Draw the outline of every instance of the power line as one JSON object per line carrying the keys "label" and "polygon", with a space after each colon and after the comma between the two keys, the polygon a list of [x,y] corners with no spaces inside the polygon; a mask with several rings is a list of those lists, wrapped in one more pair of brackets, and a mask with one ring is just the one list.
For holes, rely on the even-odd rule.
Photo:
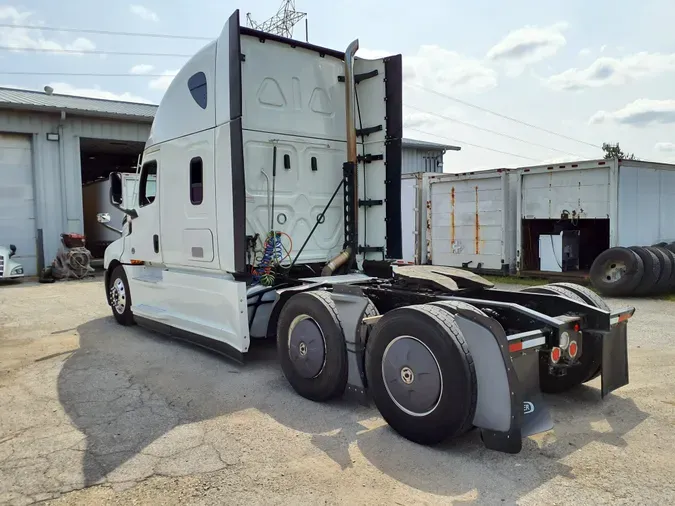
{"label": "power line", "polygon": [[526,159],[532,161],[538,162],[539,160],[529,157],[508,152],[503,151],[496,149],[474,144],[444,136],[439,135],[424,131],[414,128],[406,128],[407,130],[411,130],[420,133],[436,137],[454,142],[462,145],[466,145],[482,149],[491,151],[510,156]]}
{"label": "power line", "polygon": [[127,52],[101,50],[77,49],[53,48],[38,48],[24,47],[0,46],[0,50],[7,51],[17,51],[36,52],[53,53],[76,54],[109,55],[123,56],[166,57],[175,57],[188,58],[194,56],[191,54],[181,54],[159,53]]}
{"label": "power line", "polygon": [[585,158],[581,155],[580,155],[555,148],[536,143],[520,138],[482,127],[454,118],[424,110],[404,103],[404,106],[417,111],[449,121],[452,121],[479,130],[514,140],[553,151],[559,152],[581,158]]}
{"label": "power line", "polygon": [[0,71],[0,75],[15,75],[38,76],[63,76],[86,77],[156,77],[173,77],[173,74],[143,74],[121,73],[87,73],[59,72],[34,72],[12,71]]}
{"label": "power line", "polygon": [[597,149],[601,149],[601,146],[590,143],[549,130],[497,112],[472,104],[448,95],[422,86],[408,83],[405,83],[405,85],[425,91],[443,97],[461,104],[496,116],[505,119],[527,126],[531,128],[543,131],[550,134],[576,142],[590,146]]}
{"label": "power line", "polygon": [[134,32],[113,31],[90,29],[64,28],[45,26],[23,25],[0,23],[0,28],[8,28],[59,32],[76,33],[84,33],[104,35],[125,36],[132,36],[154,38],[193,40],[199,40],[212,41],[216,37],[205,37],[181,35],[176,35],[152,33]]}

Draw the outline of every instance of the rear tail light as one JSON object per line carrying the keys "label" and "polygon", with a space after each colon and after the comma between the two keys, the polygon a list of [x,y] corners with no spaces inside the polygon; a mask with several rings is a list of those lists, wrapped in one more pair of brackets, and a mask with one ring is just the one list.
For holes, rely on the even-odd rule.
{"label": "rear tail light", "polygon": [[578,352],[578,346],[576,342],[577,341],[572,341],[569,345],[569,347],[568,352],[571,358],[575,358]]}
{"label": "rear tail light", "polygon": [[553,363],[556,364],[559,362],[562,353],[561,348],[558,347],[554,347],[551,352],[550,354],[550,358]]}

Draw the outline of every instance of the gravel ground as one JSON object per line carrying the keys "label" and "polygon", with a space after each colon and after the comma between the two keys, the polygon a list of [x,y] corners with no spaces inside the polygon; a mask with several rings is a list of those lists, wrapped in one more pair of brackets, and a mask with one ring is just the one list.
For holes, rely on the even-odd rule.
{"label": "gravel ground", "polygon": [[359,407],[344,401],[317,405],[294,394],[281,374],[271,344],[255,346],[246,366],[235,365],[206,351],[163,338],[142,329],[117,327],[105,303],[101,280],[40,285],[29,283],[0,287],[0,504],[27,504],[44,501],[60,504],[444,504],[471,502],[482,504],[675,504],[675,343],[675,303],[647,299],[631,301],[608,300],[611,306],[636,305],[636,314],[629,324],[630,384],[601,401],[598,380],[571,393],[549,398],[556,430],[527,439],[520,455],[506,455],[484,449],[476,431],[439,447],[429,448],[410,443],[393,433],[372,408]]}

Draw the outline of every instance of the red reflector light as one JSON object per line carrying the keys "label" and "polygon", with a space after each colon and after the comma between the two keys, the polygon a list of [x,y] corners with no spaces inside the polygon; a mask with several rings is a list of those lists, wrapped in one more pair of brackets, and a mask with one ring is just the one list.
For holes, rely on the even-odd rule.
{"label": "red reflector light", "polygon": [[580,325],[579,324],[575,324],[574,326],[574,330],[575,332],[579,332],[580,328]]}
{"label": "red reflector light", "polygon": [[578,352],[578,346],[576,342],[577,341],[572,341],[569,346],[569,347],[568,351],[570,356],[573,358],[575,358]]}
{"label": "red reflector light", "polygon": [[[558,363],[561,357],[561,349],[558,347],[554,347],[551,352],[550,356],[553,363]],[[576,347],[576,342],[575,345]]]}
{"label": "red reflector light", "polygon": [[523,347],[523,346],[522,342],[518,342],[509,345],[509,351],[511,352],[515,352],[522,351]]}

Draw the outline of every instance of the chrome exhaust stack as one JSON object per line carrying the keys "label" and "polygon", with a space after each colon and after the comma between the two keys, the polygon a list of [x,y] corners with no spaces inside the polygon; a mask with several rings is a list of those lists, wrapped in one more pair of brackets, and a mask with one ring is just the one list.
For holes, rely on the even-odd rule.
{"label": "chrome exhaust stack", "polygon": [[[355,107],[356,97],[354,68],[355,54],[359,48],[359,41],[357,39],[350,43],[345,52],[344,64],[345,72],[345,91],[346,125],[347,157],[346,161],[343,165],[344,218],[344,244],[343,251],[334,261],[339,257],[341,264],[347,263],[351,265],[358,253],[358,194],[357,147],[355,117]],[[339,267],[334,264],[334,268]]]}

